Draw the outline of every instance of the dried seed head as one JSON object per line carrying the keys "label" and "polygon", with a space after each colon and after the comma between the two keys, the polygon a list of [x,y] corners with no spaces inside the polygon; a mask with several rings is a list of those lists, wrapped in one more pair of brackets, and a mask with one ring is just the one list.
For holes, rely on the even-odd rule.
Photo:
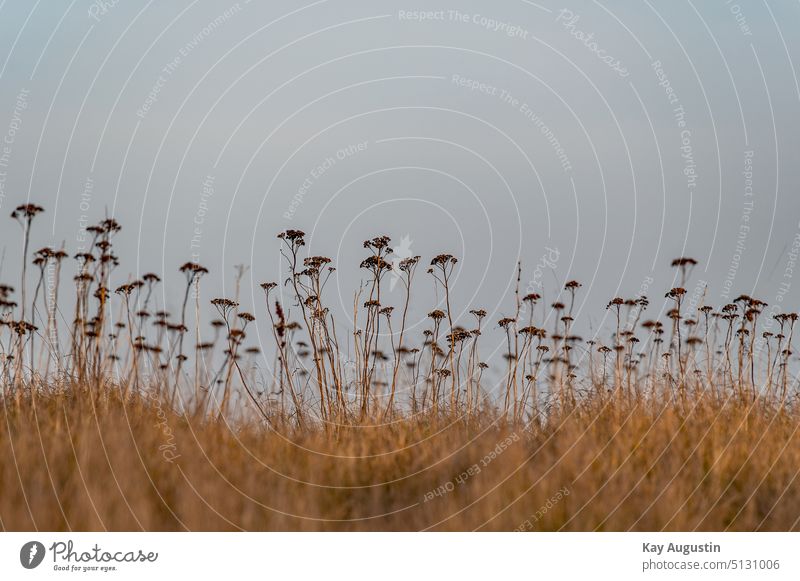
{"label": "dried seed head", "polygon": [[457,263],[457,259],[453,255],[447,254],[440,254],[433,258],[431,262],[431,266],[435,266],[444,267],[448,265],[453,265]]}
{"label": "dried seed head", "polygon": [[464,341],[471,337],[471,333],[463,329],[458,328],[453,330],[453,332],[448,334],[447,338],[448,342],[451,346]]}
{"label": "dried seed head", "polygon": [[665,294],[665,298],[669,298],[674,300],[678,300],[686,294],[686,289],[681,287],[677,287],[672,289]]}
{"label": "dried seed head", "polygon": [[406,272],[410,272],[413,267],[417,265],[421,258],[420,256],[416,256],[407,258],[401,260],[398,266],[401,271]]}
{"label": "dried seed head", "polygon": [[27,219],[31,219],[45,210],[42,207],[35,204],[28,203],[30,204],[19,205],[11,214],[11,217],[16,220]]}
{"label": "dried seed head", "polygon": [[671,263],[671,267],[677,267],[694,266],[698,264],[698,261],[692,258],[686,257],[675,258]]}
{"label": "dried seed head", "polygon": [[179,271],[187,275],[187,278],[190,280],[208,273],[209,270],[197,263],[191,262],[186,262],[180,267]]}
{"label": "dried seed head", "polygon": [[330,258],[322,256],[312,256],[304,259],[304,265],[313,269],[319,269],[331,262]]}
{"label": "dried seed head", "polygon": [[376,250],[381,251],[386,250],[387,253],[391,253],[392,249],[388,247],[391,240],[389,236],[382,235],[366,241],[363,244],[364,248]]}
{"label": "dried seed head", "polygon": [[428,316],[436,321],[439,321],[445,318],[445,316],[446,316],[444,312],[438,309],[428,312]]}
{"label": "dried seed head", "polygon": [[392,268],[392,265],[381,257],[377,255],[372,255],[365,259],[361,262],[360,267],[371,270],[377,274],[384,270],[388,270]]}
{"label": "dried seed head", "polygon": [[133,291],[136,287],[134,285],[130,284],[123,284],[114,291],[118,294],[122,294],[126,296],[129,296]]}
{"label": "dried seed head", "polygon": [[102,221],[99,226],[104,233],[110,233],[108,234],[119,232],[121,229],[121,225],[115,220],[110,218]]}
{"label": "dried seed head", "polygon": [[305,232],[298,230],[289,229],[277,235],[277,238],[285,240],[300,246],[304,245],[304,240]]}

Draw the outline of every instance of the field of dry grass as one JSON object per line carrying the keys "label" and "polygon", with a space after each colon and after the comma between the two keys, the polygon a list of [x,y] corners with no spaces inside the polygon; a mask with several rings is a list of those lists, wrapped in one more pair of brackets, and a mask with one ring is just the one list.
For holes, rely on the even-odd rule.
{"label": "field of dry grass", "polygon": [[800,453],[795,416],[762,407],[722,406],[697,398],[683,411],[669,402],[640,406],[594,400],[537,428],[421,418],[386,425],[275,432],[256,426],[234,428],[222,422],[184,418],[140,397],[124,404],[116,394],[95,395],[71,389],[3,405],[0,435],[0,516],[4,530],[515,530],[798,530]]}
{"label": "field of dry grass", "polygon": [[[520,293],[521,265],[508,314],[493,322],[485,309],[453,305],[452,283],[459,261],[450,254],[396,259],[385,235],[365,241],[351,317],[335,317],[329,306],[327,284],[335,272],[331,259],[308,252],[303,232],[291,229],[278,235],[284,271],[259,286],[266,302],[248,312],[239,306],[243,270],[237,276],[234,297],[201,298],[200,282],[210,271],[191,261],[178,268],[186,282],[171,302],[181,309],[172,315],[157,301],[158,274],[119,275],[113,241],[122,227],[112,218],[88,229],[92,244],[71,262],[65,249],[30,249],[35,218],[44,209],[28,203],[11,214],[21,227],[19,288],[0,284],[0,526],[4,530],[745,530],[797,530],[800,513],[798,426],[800,417],[792,344],[797,315],[774,309],[746,294],[719,308],[688,298],[685,286],[696,261],[687,257],[674,260],[676,286],[665,295],[664,321],[647,319],[648,297],[611,298],[606,311],[610,326],[587,341],[575,334],[575,308],[580,282],[567,280],[553,304],[545,305],[537,293]],[[421,331],[411,332],[408,318],[421,263],[439,301],[422,307]],[[502,353],[484,362],[481,337],[491,332],[501,335]],[[270,345],[253,345],[247,335],[258,322],[267,327]],[[386,277],[391,274],[403,293],[387,298]],[[73,289],[60,280],[73,273]]]}

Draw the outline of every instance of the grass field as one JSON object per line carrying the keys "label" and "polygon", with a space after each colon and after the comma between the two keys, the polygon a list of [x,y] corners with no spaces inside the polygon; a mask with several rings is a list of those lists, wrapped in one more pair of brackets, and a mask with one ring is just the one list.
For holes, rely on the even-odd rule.
{"label": "grass field", "polygon": [[[92,251],[75,256],[74,293],[60,279],[69,258],[64,249],[29,250],[34,219],[43,209],[29,203],[12,215],[22,227],[20,288],[0,287],[2,387],[0,442],[0,524],[4,530],[746,530],[797,530],[800,517],[798,405],[791,344],[797,314],[770,311],[765,303],[744,295],[718,309],[702,303],[687,308],[685,284],[696,261],[685,257],[673,261],[679,285],[667,292],[666,321],[647,320],[648,297],[612,298],[607,305],[613,328],[587,341],[575,335],[573,313],[580,283],[569,280],[541,321],[533,317],[540,295],[514,293],[515,315],[489,322],[485,309],[472,308],[468,321],[455,320],[451,282],[459,261],[452,255],[394,260],[388,236],[364,242],[363,279],[354,294],[352,319],[336,321],[325,302],[332,260],[306,252],[303,232],[290,230],[278,236],[286,270],[275,282],[262,283],[265,303],[251,313],[240,309],[238,297],[201,299],[200,282],[209,272],[200,264],[186,263],[180,269],[186,280],[177,314],[166,313],[153,297],[161,278],[152,272],[119,285],[113,239],[122,228],[112,219],[92,227]],[[425,332],[412,335],[406,326],[419,266],[423,264],[442,298],[427,314]],[[480,339],[489,329],[504,335],[506,349],[498,361],[482,361]],[[247,335],[257,317],[269,324],[273,344],[266,348],[248,346]],[[392,272],[405,289],[400,304],[385,304],[385,277]],[[205,323],[201,315],[209,308],[219,316]],[[484,373],[499,372],[490,389]],[[266,377],[254,361],[270,362]]]}
{"label": "grass field", "polygon": [[137,396],[124,404],[115,392],[94,395],[72,388],[3,406],[4,427],[0,432],[0,514],[5,530],[474,530],[797,530],[800,502],[797,476],[800,466],[796,416],[761,406],[720,405],[698,396],[685,411],[668,402],[628,405],[611,401],[589,401],[535,429],[489,422],[469,424],[425,417],[383,425],[275,432],[256,426],[233,428],[223,422],[181,417]]}

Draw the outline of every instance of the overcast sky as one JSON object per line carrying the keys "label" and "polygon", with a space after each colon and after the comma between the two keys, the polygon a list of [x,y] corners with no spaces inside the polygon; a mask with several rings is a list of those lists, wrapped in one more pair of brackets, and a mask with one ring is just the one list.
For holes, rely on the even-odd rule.
{"label": "overcast sky", "polygon": [[[0,209],[4,215],[28,199],[47,208],[37,225],[34,247],[64,242],[71,253],[81,245],[81,226],[109,215],[121,221],[119,281],[151,271],[168,273],[164,302],[177,309],[178,265],[193,259],[212,270],[204,285],[207,296],[230,295],[235,264],[250,264],[241,302],[261,309],[259,281],[278,279],[277,232],[289,228],[306,230],[311,253],[331,256],[340,270],[328,302],[350,312],[365,237],[390,234],[399,256],[451,253],[460,258],[455,305],[462,309],[485,307],[495,319],[512,311],[516,261],[523,261],[523,288],[552,298],[567,279],[583,281],[579,317],[583,330],[603,325],[604,304],[615,295],[660,297],[673,283],[670,259],[687,254],[701,261],[688,291],[708,285],[707,303],[717,306],[746,291],[785,311],[800,307],[800,279],[793,279],[792,255],[800,246],[800,3],[794,0],[755,2],[661,0],[637,2],[404,2],[366,1],[269,2],[0,0]],[[18,269],[19,229],[8,218],[1,229],[5,260],[1,277],[12,283]],[[420,271],[420,298],[433,308],[432,281]]]}

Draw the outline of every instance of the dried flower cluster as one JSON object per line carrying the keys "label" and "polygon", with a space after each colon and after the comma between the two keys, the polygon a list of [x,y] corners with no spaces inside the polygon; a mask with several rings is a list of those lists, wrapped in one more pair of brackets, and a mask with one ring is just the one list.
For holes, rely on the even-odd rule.
{"label": "dried flower cluster", "polygon": [[[494,365],[499,380],[487,388],[485,374],[492,366],[480,358],[480,339],[487,329],[487,309],[473,308],[465,316],[453,307],[453,278],[459,262],[451,253],[433,256],[426,269],[441,301],[426,313],[425,328],[413,338],[407,326],[420,256],[394,259],[389,236],[381,235],[365,241],[360,266],[365,277],[354,297],[351,321],[336,321],[326,298],[326,288],[336,270],[330,257],[305,253],[306,235],[298,229],[278,234],[285,272],[280,281],[261,283],[265,299],[263,323],[269,325],[274,345],[264,349],[247,343],[249,326],[257,323],[258,315],[239,310],[239,283],[245,269],[240,267],[235,298],[217,297],[209,302],[217,316],[203,332],[199,283],[209,270],[191,261],[177,268],[186,278],[178,317],[154,305],[154,290],[162,279],[154,273],[111,286],[119,261],[114,251],[114,238],[122,226],[110,218],[86,229],[92,237],[89,250],[75,255],[75,302],[71,326],[59,329],[59,291],[66,250],[45,247],[29,255],[32,224],[43,209],[31,203],[17,208],[11,215],[23,227],[23,262],[18,296],[10,285],[0,285],[0,335],[3,395],[18,398],[34,393],[33,382],[58,374],[99,390],[112,378],[124,396],[145,391],[156,392],[172,405],[205,416],[222,418],[254,415],[268,424],[350,423],[409,414],[471,418],[496,414],[510,422],[545,424],[553,410],[569,410],[586,401],[624,400],[627,404],[665,396],[681,407],[699,396],[750,403],[761,400],[784,407],[795,404],[796,394],[790,374],[796,314],[775,312],[766,318],[767,304],[746,294],[716,310],[703,302],[688,310],[686,283],[696,260],[684,257],[671,262],[682,284],[666,292],[665,321],[641,320],[650,303],[647,297],[612,298],[606,306],[614,327],[607,342],[598,336],[586,341],[574,333],[581,282],[568,280],[548,309],[539,293],[521,294],[522,265],[518,265],[513,311],[500,315],[489,327],[504,336],[504,361]],[[388,304],[385,277],[391,271],[402,284],[402,300]],[[54,273],[54,293],[42,292],[47,271]],[[28,284],[28,262],[38,270],[32,294]],[[190,317],[190,297],[196,297],[194,317]],[[187,337],[196,337],[192,348],[185,347]],[[341,334],[349,326],[351,337]]]}

